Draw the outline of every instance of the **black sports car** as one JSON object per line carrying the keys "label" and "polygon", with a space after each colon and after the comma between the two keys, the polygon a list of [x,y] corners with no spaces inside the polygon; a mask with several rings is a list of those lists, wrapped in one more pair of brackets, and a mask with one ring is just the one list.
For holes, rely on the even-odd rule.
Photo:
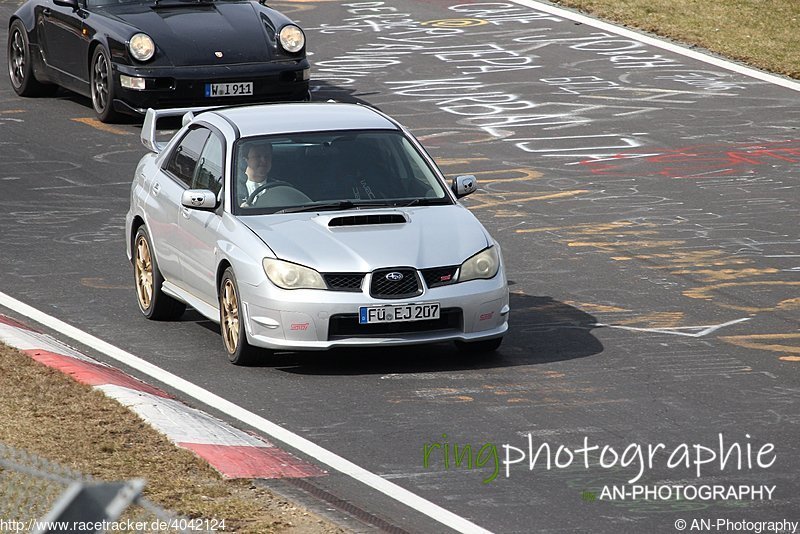
{"label": "black sports car", "polygon": [[283,14],[257,1],[240,0],[28,0],[10,17],[8,47],[9,74],[15,93],[24,96],[43,95],[61,86],[91,98],[98,119],[110,123],[119,113],[142,114],[149,107],[159,108],[251,102],[309,100],[309,66],[305,52],[304,32]]}

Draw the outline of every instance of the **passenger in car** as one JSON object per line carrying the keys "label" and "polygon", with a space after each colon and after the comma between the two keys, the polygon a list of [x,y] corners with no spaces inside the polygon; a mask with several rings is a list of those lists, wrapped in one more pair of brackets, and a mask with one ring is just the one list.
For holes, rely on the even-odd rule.
{"label": "passenger in car", "polygon": [[381,161],[383,156],[379,154],[379,149],[366,139],[358,138],[343,137],[333,142],[333,148],[338,152],[337,163],[333,170],[334,179],[343,189],[343,198],[354,200],[371,200],[392,198],[398,196],[387,188],[387,176],[390,176]]}

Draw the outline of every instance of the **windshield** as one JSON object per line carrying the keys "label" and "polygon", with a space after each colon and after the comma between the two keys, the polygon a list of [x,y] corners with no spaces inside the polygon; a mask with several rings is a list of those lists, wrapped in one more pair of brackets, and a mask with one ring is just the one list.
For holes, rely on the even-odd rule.
{"label": "windshield", "polygon": [[86,0],[86,4],[87,8],[96,8],[125,5],[133,5],[138,4],[150,6],[160,4],[171,5],[178,4],[185,5],[210,2],[233,2],[244,1],[242,0]]}
{"label": "windshield", "polygon": [[342,209],[349,209],[371,206],[404,206],[434,204],[448,204],[452,202],[441,183],[424,158],[402,133],[394,131],[362,131],[344,132],[334,132],[295,134],[287,136],[253,137],[240,140],[235,147],[234,165],[237,175],[233,183],[235,213],[247,214]]}

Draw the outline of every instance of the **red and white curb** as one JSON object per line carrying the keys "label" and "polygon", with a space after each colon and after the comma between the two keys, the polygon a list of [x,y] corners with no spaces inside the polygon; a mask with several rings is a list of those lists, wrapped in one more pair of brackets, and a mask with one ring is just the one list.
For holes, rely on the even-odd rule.
{"label": "red and white curb", "polygon": [[159,388],[147,384],[115,368],[92,359],[49,336],[0,313],[0,341],[25,353],[38,362],[66,373],[79,382],[93,386],[130,409],[178,446],[191,451],[205,460],[226,478],[298,478],[320,476],[327,472],[296,457],[261,438],[239,430],[204,412],[187,406]]}

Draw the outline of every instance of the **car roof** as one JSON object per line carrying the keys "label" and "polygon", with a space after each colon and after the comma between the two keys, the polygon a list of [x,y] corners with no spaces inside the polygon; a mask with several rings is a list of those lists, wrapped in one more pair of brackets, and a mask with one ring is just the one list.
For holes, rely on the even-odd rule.
{"label": "car roof", "polygon": [[268,104],[215,109],[210,112],[221,116],[238,128],[241,137],[299,132],[376,129],[386,129],[397,130],[398,126],[380,113],[366,106],[355,104],[328,102],[322,103],[300,102],[294,103]]}

